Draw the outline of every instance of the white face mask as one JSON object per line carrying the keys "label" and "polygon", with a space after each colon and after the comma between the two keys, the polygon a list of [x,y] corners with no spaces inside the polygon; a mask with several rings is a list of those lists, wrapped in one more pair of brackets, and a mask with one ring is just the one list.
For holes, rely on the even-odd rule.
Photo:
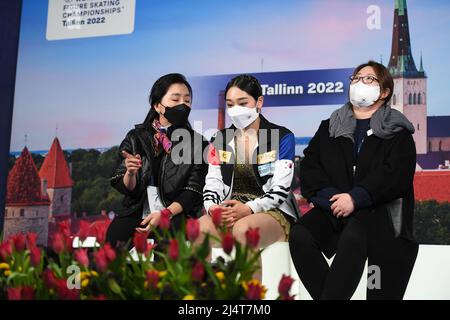
{"label": "white face mask", "polygon": [[247,127],[257,119],[259,115],[257,111],[257,108],[247,107],[236,105],[238,106],[228,107],[227,109],[227,113],[231,120],[234,126],[239,129],[243,129]]}
{"label": "white face mask", "polygon": [[355,84],[350,84],[350,101],[354,107],[368,107],[372,105],[379,99],[380,95],[380,86],[374,86],[365,84],[360,81]]}

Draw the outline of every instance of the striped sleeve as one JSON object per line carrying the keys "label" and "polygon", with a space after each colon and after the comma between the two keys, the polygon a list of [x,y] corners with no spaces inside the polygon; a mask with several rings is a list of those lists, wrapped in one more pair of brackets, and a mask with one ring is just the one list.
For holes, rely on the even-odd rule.
{"label": "striped sleeve", "polygon": [[208,151],[208,172],[205,181],[205,185],[203,191],[203,200],[205,209],[208,214],[209,208],[213,205],[217,205],[221,203],[224,199],[224,184],[222,178],[220,167],[220,162],[215,148],[211,142]]}

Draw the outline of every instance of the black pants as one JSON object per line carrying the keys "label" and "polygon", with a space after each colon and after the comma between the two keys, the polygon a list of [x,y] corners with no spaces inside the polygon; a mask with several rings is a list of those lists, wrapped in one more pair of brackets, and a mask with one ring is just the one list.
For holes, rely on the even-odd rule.
{"label": "black pants", "polygon": [[[116,216],[109,226],[106,236],[106,242],[109,242],[112,247],[116,247],[122,245],[129,244],[128,247],[131,248],[133,247],[132,240],[135,233],[137,227],[141,227],[140,224],[142,221],[142,212],[137,212],[130,215],[124,216]],[[182,228],[185,221],[185,217],[184,214],[177,214],[171,219],[170,228],[170,232],[172,235]],[[161,250],[162,243],[159,243],[158,246]],[[152,237],[151,232],[148,237]]]}
{"label": "black pants", "polygon": [[[314,208],[300,219],[298,223],[292,226],[289,242],[291,255],[298,274],[303,283],[313,299],[350,299],[358,286],[367,258],[370,272],[368,277],[374,276],[373,281],[368,281],[367,300],[382,299],[402,299],[405,291],[414,265],[418,250],[418,246],[415,242],[395,237],[388,213],[382,211],[374,213],[369,210],[361,210],[353,213],[339,231],[333,228],[331,213],[326,212],[319,208]],[[336,254],[330,267],[321,252],[329,259]],[[379,288],[372,288],[370,284],[375,285],[380,284]],[[378,270],[379,282],[375,278]]]}

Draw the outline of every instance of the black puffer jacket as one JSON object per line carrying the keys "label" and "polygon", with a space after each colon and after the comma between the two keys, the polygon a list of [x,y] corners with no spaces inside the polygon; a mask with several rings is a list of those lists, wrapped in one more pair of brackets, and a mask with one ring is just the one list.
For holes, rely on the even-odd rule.
{"label": "black puffer jacket", "polygon": [[[111,185],[117,190],[125,196],[122,202],[122,208],[116,213],[120,216],[126,216],[137,212],[141,214],[144,204],[147,199],[147,194],[146,190],[152,176],[157,175],[157,187],[160,198],[164,206],[168,206],[179,198],[180,194],[185,194],[185,199],[189,199],[189,204],[183,205],[184,213],[190,216],[199,217],[203,205],[202,200],[202,193],[208,168],[207,163],[203,162],[203,157],[199,158],[208,144],[204,137],[190,128],[186,128],[190,134],[191,142],[187,141],[176,134],[178,132],[170,128],[168,133],[173,142],[172,149],[172,153],[182,147],[185,150],[191,150],[188,163],[183,163],[179,164],[175,163],[170,154],[164,154],[158,172],[154,172],[152,161],[156,161],[155,148],[153,137],[154,131],[143,124],[139,124],[127,134],[119,147],[119,155],[121,163],[117,169],[115,174],[110,180]],[[126,170],[124,158],[120,154],[124,150],[131,154],[139,154],[142,159],[142,166],[137,175],[137,183],[134,190],[130,191],[125,187],[123,180]],[[188,196],[190,191],[193,196]]]}

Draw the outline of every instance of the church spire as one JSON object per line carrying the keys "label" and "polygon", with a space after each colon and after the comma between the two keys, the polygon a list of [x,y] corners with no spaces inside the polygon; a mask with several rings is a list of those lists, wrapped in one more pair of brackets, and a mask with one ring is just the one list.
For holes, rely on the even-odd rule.
{"label": "church spire", "polygon": [[398,14],[400,15],[404,15],[406,10],[406,0],[395,0],[395,9],[398,10]]}
{"label": "church spire", "polygon": [[394,22],[393,27],[393,31],[391,53],[388,67],[394,77],[406,77],[410,78],[419,77],[423,77],[424,73],[417,70],[412,54],[410,38],[408,15],[406,0],[395,0]]}
{"label": "church spire", "polygon": [[424,72],[423,63],[423,58],[422,53],[421,51],[420,62],[420,67],[419,72]]}

